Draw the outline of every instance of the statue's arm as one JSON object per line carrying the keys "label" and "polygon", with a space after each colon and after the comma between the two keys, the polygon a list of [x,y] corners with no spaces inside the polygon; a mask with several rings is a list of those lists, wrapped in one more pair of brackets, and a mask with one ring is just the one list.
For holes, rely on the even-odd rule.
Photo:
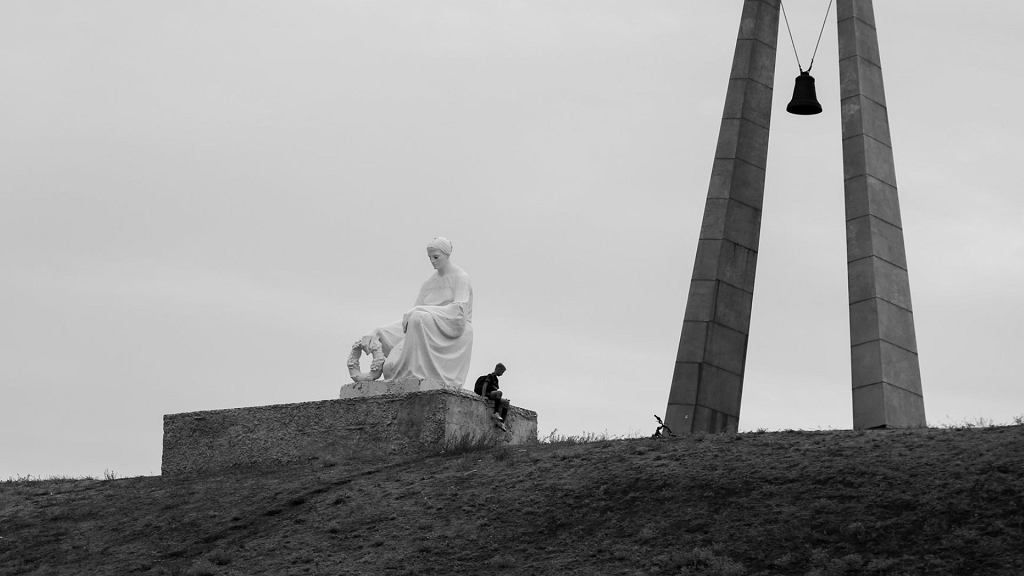
{"label": "statue's arm", "polygon": [[452,292],[452,298],[450,302],[438,305],[426,305],[422,304],[426,290],[422,290],[416,304],[403,315],[402,323],[403,333],[407,330],[409,315],[418,310],[425,311],[432,314],[444,315],[452,318],[467,319],[468,311],[471,307],[472,290],[468,275],[462,273],[455,278],[451,286]]}
{"label": "statue's arm", "polygon": [[467,304],[472,300],[472,291],[470,278],[467,274],[462,273],[458,275],[453,283],[453,302]]}

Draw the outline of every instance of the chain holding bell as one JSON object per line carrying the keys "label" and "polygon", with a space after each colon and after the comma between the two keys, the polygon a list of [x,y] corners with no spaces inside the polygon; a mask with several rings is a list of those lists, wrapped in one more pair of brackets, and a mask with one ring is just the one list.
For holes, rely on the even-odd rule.
{"label": "chain holding bell", "polygon": [[787,112],[797,115],[814,115],[822,112],[822,108],[816,97],[815,84],[814,78],[806,71],[801,71],[800,75],[795,79],[795,85],[792,100],[787,106]]}

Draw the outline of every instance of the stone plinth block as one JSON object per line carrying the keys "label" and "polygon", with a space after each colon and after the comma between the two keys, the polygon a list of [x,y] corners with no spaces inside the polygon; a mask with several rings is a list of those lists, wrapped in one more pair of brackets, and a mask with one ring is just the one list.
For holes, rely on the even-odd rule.
{"label": "stone plinth block", "polygon": [[[723,118],[720,125],[719,140],[715,158],[720,159],[737,159],[742,160],[762,169],[766,168],[769,136],[769,128],[757,124],[752,120],[745,118],[736,119],[730,118]],[[755,111],[749,111],[753,115]]]}
{"label": "stone plinth block", "polygon": [[772,87],[774,82],[776,51],[775,47],[758,40],[752,40],[738,39],[735,47],[733,64],[730,75],[730,79],[747,79],[761,84],[767,87]]}
{"label": "stone plinth block", "polygon": [[758,249],[761,217],[761,211],[745,204],[730,199],[708,198],[706,202],[700,235],[700,239],[725,239],[755,251]]}
{"label": "stone plinth block", "polygon": [[706,239],[699,239],[693,272],[692,280],[720,280],[752,293],[753,291],[756,268],[757,252],[741,246],[728,240]]}
{"label": "stone plinth block", "polygon": [[836,3],[837,19],[841,21],[851,18],[856,18],[873,27],[875,26],[875,20],[873,8],[873,4],[871,0],[843,0]]}
{"label": "stone plinth block", "polygon": [[848,137],[863,135],[874,139],[887,146],[891,146],[891,136],[889,130],[887,111],[885,107],[862,95],[849,97],[841,102],[842,133]]}
{"label": "stone plinth block", "polygon": [[759,210],[762,208],[765,177],[765,170],[742,160],[734,159],[716,159],[713,164],[711,179],[707,198],[729,198],[745,204]]}
{"label": "stone plinth block", "polygon": [[693,322],[684,320],[683,326],[681,331],[680,344],[677,351],[677,363],[699,363],[703,361],[707,342],[708,322]]}
{"label": "stone plinth block", "polygon": [[917,354],[882,340],[874,340],[852,347],[852,383],[854,389],[875,384],[885,383],[918,395],[922,394],[919,362]]}
{"label": "stone plinth block", "polygon": [[906,390],[884,383],[880,383],[853,389],[853,417],[854,429],[859,430],[877,428],[909,428],[926,426],[925,414],[922,396]]}
{"label": "stone plinth block", "polygon": [[879,298],[874,298],[851,304],[849,308],[851,331],[851,345],[855,346],[875,340],[883,340],[912,352],[917,352],[915,331],[912,312]]}
{"label": "stone plinth block", "polygon": [[742,375],[744,371],[747,345],[747,335],[743,333],[715,323],[709,323],[708,343],[705,353],[705,363],[730,371],[738,375]]}
{"label": "stone plinth block", "polygon": [[852,96],[862,95],[885,107],[886,104],[884,87],[881,67],[857,56],[840,59],[840,99],[844,100]]}
{"label": "stone plinth block", "polygon": [[780,0],[761,0],[753,2],[745,2],[741,17],[741,22],[737,38],[744,39],[755,39],[768,45],[774,47],[777,39]]}
{"label": "stone plinth block", "polygon": [[838,21],[839,60],[850,57],[860,57],[877,66],[881,66],[877,33],[874,26],[854,17],[849,17]]}
{"label": "stone plinth block", "polygon": [[907,310],[912,310],[908,275],[907,271],[891,263],[876,257],[866,257],[848,264],[848,277],[849,299],[851,304],[876,297]]}
{"label": "stone plinth block", "polygon": [[849,262],[873,256],[880,258],[906,270],[907,266],[907,259],[905,250],[903,230],[888,222],[870,215],[848,220],[846,224],[847,242],[847,257]]}
{"label": "stone plinth block", "polygon": [[392,454],[410,454],[438,452],[451,442],[471,438],[513,444],[535,443],[537,436],[537,412],[513,406],[509,409],[505,430],[497,427],[492,419],[493,406],[479,396],[465,391],[433,390],[402,395],[388,395],[164,415],[162,475],[189,475],[210,473],[245,467],[266,467],[321,460],[343,465],[348,461],[366,461]]}
{"label": "stone plinth block", "polygon": [[668,404],[665,422],[674,422],[668,425],[674,434],[705,433],[736,433],[738,429],[738,416],[718,411],[704,406],[694,405]]}
{"label": "stone plinth block", "polygon": [[851,220],[870,215],[888,223],[897,228],[902,228],[898,196],[896,188],[873,177],[864,175],[847,180],[844,184],[846,211],[846,220]]}
{"label": "stone plinth block", "polygon": [[896,187],[896,179],[892,148],[880,141],[865,135],[862,127],[861,134],[848,137],[844,134],[843,147],[844,169],[844,179],[849,179],[861,176],[868,175]]}
{"label": "stone plinth block", "polygon": [[769,86],[744,78],[730,79],[722,118],[741,119],[745,118],[760,126],[768,128],[770,124],[771,108],[770,104],[773,94],[773,89]]}

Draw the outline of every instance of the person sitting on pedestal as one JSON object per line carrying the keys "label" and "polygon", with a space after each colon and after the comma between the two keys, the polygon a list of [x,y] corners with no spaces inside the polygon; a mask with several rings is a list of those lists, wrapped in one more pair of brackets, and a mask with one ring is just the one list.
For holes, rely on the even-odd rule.
{"label": "person sitting on pedestal", "polygon": [[379,340],[384,355],[383,376],[385,380],[397,381],[409,378],[439,382],[446,388],[461,388],[466,380],[471,356],[473,333],[472,325],[473,293],[469,275],[449,260],[453,249],[452,243],[444,237],[435,237],[427,246],[427,257],[436,272],[424,282],[413,307],[404,314],[401,321],[375,330],[372,334],[374,339]]}
{"label": "person sitting on pedestal", "polygon": [[494,401],[494,412],[492,416],[500,423],[504,422],[507,416],[510,404],[509,400],[503,398],[502,392],[499,388],[499,377],[504,374],[506,368],[502,363],[498,363],[492,373],[479,377],[476,382],[473,391],[477,394]]}

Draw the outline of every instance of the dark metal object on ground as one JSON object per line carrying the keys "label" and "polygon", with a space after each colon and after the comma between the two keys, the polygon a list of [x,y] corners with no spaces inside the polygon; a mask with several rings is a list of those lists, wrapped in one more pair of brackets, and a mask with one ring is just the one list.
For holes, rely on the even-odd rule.
{"label": "dark metal object on ground", "polygon": [[653,415],[659,425],[656,430],[652,437],[653,438],[660,438],[666,436],[674,436],[670,428],[663,423],[662,419],[657,415]]}

